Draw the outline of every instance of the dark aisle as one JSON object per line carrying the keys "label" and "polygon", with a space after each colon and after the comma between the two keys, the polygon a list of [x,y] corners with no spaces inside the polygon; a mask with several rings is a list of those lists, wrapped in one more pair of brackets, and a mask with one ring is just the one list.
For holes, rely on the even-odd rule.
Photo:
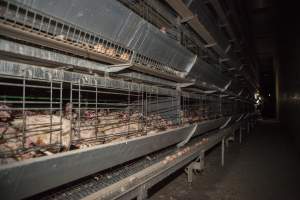
{"label": "dark aisle", "polygon": [[195,176],[194,181],[190,187],[187,183],[185,174],[181,173],[169,178],[168,183],[157,186],[158,189],[164,185],[162,189],[159,190],[149,199],[156,200],[168,199],[173,200],[187,200],[191,199],[204,200],[259,200],[280,200],[284,199],[291,200],[296,200],[300,199],[300,158],[294,147],[290,138],[286,136],[285,132],[280,130],[280,125],[272,122],[260,122],[257,126],[255,131],[247,135],[241,147],[237,142],[232,143],[226,152],[225,163],[225,167],[221,169],[220,162],[220,146],[214,149],[206,156],[206,169],[201,175]]}

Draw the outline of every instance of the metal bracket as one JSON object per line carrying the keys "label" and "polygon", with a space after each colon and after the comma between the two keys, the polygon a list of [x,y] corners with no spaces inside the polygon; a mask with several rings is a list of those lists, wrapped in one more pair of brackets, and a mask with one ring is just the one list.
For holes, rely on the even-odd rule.
{"label": "metal bracket", "polygon": [[106,70],[105,71],[110,73],[113,72],[118,72],[128,68],[132,66],[132,63],[125,63],[123,64],[119,64],[106,66]]}
{"label": "metal bracket", "polygon": [[237,95],[237,96],[241,96],[244,90],[243,88]]}
{"label": "metal bracket", "polygon": [[233,71],[237,69],[234,67],[226,69],[229,71]]}
{"label": "metal bracket", "polygon": [[190,139],[191,139],[197,129],[198,125],[199,124],[196,124],[187,137],[181,142],[177,144],[178,149],[179,148],[183,146],[187,143],[188,143]]}
{"label": "metal bracket", "polygon": [[234,141],[235,139],[233,135],[229,136],[227,139],[226,137],[225,144],[226,142],[226,147],[229,147],[229,143],[230,141]]}
{"label": "metal bracket", "polygon": [[219,63],[227,62],[231,60],[228,58],[220,58],[219,61]]}
{"label": "metal bracket", "polygon": [[243,114],[235,121],[238,122],[242,119],[245,114]]}
{"label": "metal bracket", "polygon": [[223,94],[219,96],[222,98],[231,96],[228,94]]}
{"label": "metal bracket", "polygon": [[228,90],[229,86],[232,84],[232,80],[231,80],[223,87],[225,88],[220,88],[221,93],[222,92],[226,92],[224,91]]}
{"label": "metal bracket", "polygon": [[209,90],[207,91],[201,90],[198,91],[204,94],[212,94],[217,92],[217,90]]}
{"label": "metal bracket", "polygon": [[251,114],[247,113],[243,118],[244,119],[249,118],[247,117]]}
{"label": "metal bracket", "polygon": [[136,52],[133,52],[133,53],[129,62],[127,63],[122,64],[108,65],[106,67],[106,72],[112,73],[110,72],[118,72],[128,68],[132,66],[133,66],[133,61],[136,54]]}
{"label": "metal bracket", "polygon": [[231,121],[232,117],[228,117],[230,118],[219,128],[220,130],[225,128],[229,123]]}
{"label": "metal bracket", "polygon": [[185,168],[185,172],[187,175],[188,183],[192,183],[193,177],[194,174],[198,174],[202,171],[204,170],[204,158],[205,154],[204,153],[206,152],[202,151],[201,151],[200,155],[196,160],[191,163]]}
{"label": "metal bracket", "polygon": [[229,44],[225,50],[225,54],[227,54],[230,50],[232,46],[231,43],[230,46]]}
{"label": "metal bracket", "polygon": [[187,83],[177,83],[176,85],[177,90],[178,89],[190,86],[195,84],[195,83],[194,79],[193,82]]}

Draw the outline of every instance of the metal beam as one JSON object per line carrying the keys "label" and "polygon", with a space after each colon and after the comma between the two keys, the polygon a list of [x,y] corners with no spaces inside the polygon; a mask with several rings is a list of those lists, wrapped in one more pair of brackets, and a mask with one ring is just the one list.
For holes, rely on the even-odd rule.
{"label": "metal beam", "polygon": [[[214,38],[209,31],[199,19],[198,17],[193,17],[192,19],[187,22],[195,32],[199,34],[199,36],[205,40],[207,44],[217,44],[212,47],[217,53],[223,57],[227,57],[226,56],[223,49],[218,45],[218,43]],[[166,1],[178,14],[182,19],[184,19],[194,15],[190,10],[182,1],[183,0],[166,0]]]}
{"label": "metal beam", "polygon": [[[221,59],[228,59],[228,55],[226,53],[226,48],[229,46],[222,48],[216,39],[215,39],[210,31],[200,20],[199,17],[194,17],[194,18],[187,22],[191,27],[200,37],[204,39],[209,46],[211,48],[215,51],[220,55]],[[184,4],[182,0],[165,0],[177,13],[181,18],[185,18],[193,15],[193,14],[189,8]],[[256,86],[249,77],[249,76],[244,73],[243,74],[243,75],[250,84],[251,86],[255,88]],[[232,67],[236,67],[240,64],[234,61],[237,59],[231,59],[229,63]],[[211,44],[215,44],[213,45],[211,47]]]}

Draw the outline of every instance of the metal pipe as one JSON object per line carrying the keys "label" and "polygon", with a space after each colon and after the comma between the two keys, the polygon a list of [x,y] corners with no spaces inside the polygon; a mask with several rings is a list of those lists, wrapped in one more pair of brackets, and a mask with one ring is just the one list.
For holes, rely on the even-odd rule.
{"label": "metal pipe", "polygon": [[221,166],[224,167],[224,163],[225,159],[224,161],[225,157],[225,139],[223,136],[221,144]]}

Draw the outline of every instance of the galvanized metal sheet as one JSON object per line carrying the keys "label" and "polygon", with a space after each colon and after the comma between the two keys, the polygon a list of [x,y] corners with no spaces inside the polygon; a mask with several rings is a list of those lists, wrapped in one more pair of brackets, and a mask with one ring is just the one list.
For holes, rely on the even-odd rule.
{"label": "galvanized metal sheet", "polygon": [[42,63],[47,66],[52,66],[48,63],[52,63],[54,67],[55,66],[66,66],[82,68],[87,68],[90,70],[102,71],[106,71],[108,65],[101,64],[101,63],[88,60],[72,56],[67,55],[53,51],[38,48],[3,39],[0,39],[0,53],[2,54],[9,55],[15,58],[16,57],[23,57],[23,61],[25,56],[26,60],[30,59],[37,61],[38,59]]}
{"label": "galvanized metal sheet", "polygon": [[136,14],[116,0],[89,0],[85,1],[79,0],[49,0],[45,1],[35,0],[16,0],[28,6],[77,25],[88,30],[101,34],[104,37],[119,43],[140,53],[156,60],[166,65],[171,66],[180,71],[188,71],[194,63],[196,56],[178,43],[161,32],[155,27]]}
{"label": "galvanized metal sheet", "polygon": [[51,77],[52,80],[57,81],[76,83],[78,83],[80,80],[82,84],[94,86],[95,84],[99,87],[124,90],[137,91],[137,92],[142,91],[150,93],[167,95],[170,96],[178,96],[178,91],[166,88],[157,87],[150,85],[140,84],[132,82],[121,80],[113,79],[106,77],[95,76],[91,75],[73,72],[66,71],[59,69],[54,69],[32,65],[15,62],[0,60],[0,74],[15,77],[24,77],[31,79],[47,80]]}
{"label": "galvanized metal sheet", "polygon": [[196,81],[205,82],[211,85],[212,85],[216,86],[220,88],[224,88],[228,83],[230,80],[230,79],[222,74],[216,67],[208,64],[202,60],[198,58],[195,64],[191,70],[188,76],[188,77],[197,79],[196,80]]}

